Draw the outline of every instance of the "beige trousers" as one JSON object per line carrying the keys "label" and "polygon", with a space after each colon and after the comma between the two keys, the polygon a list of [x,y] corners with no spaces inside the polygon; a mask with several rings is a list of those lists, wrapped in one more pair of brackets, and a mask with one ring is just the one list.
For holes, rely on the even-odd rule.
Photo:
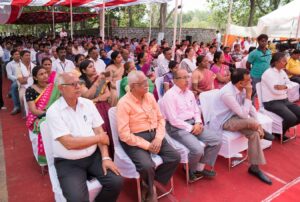
{"label": "beige trousers", "polygon": [[263,131],[261,127],[257,131],[249,129],[249,127],[254,121],[257,122],[256,120],[252,118],[242,119],[237,116],[233,116],[228,120],[224,123],[223,128],[225,130],[235,132],[237,131],[244,135],[248,138],[248,149],[249,161],[251,165],[258,165],[265,164],[266,162],[263,151],[261,147],[260,140],[261,137],[263,137]]}

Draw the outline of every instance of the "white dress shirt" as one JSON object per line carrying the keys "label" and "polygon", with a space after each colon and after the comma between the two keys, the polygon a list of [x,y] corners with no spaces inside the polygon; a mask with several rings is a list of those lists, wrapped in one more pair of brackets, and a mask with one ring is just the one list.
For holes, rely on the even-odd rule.
{"label": "white dress shirt", "polygon": [[93,154],[97,148],[96,144],[91,146],[84,149],[74,150],[69,150],[64,147],[57,139],[63,136],[67,135],[71,135],[74,137],[87,137],[95,135],[93,129],[101,126],[104,122],[94,104],[91,100],[79,97],[77,103],[75,112],[71,107],[70,108],[63,97],[60,97],[47,111],[46,118],[49,131],[52,141],[53,153],[54,157],[58,157],[72,160],[84,158],[89,156]]}
{"label": "white dress shirt", "polygon": [[10,79],[12,81],[16,81],[19,73],[18,72],[22,71],[20,70],[21,68],[21,60],[20,62],[16,62],[13,60],[7,64],[6,67],[7,75],[9,80]]}
{"label": "white dress shirt", "polygon": [[213,115],[213,116],[210,122],[210,127],[211,127],[217,130],[222,128],[223,124],[229,119],[233,116],[236,115],[240,118],[245,119],[245,118],[249,118],[250,116],[256,119],[257,117],[257,113],[250,99],[246,99],[246,93],[245,88],[243,91],[239,91],[231,82],[228,82],[224,87],[219,90],[218,94],[214,100]]}
{"label": "white dress shirt", "polygon": [[158,68],[158,75],[159,77],[163,76],[170,71],[168,66],[170,61],[166,59],[164,55],[161,56],[161,54],[158,58],[157,62]]}
{"label": "white dress shirt", "polygon": [[36,64],[36,56],[37,52],[33,49],[31,49],[30,52],[31,62],[35,64]]}
{"label": "white dress shirt", "polygon": [[75,67],[74,63],[70,60],[65,59],[65,60],[63,63],[60,59],[56,59],[53,64],[52,67],[52,71],[56,71],[56,73],[61,74],[59,73],[68,72],[72,72],[75,68]]}
{"label": "white dress shirt", "polygon": [[83,54],[84,52],[84,50],[82,46],[78,46],[78,47],[76,50],[73,46],[72,49],[72,54],[74,55]]}
{"label": "white dress shirt", "polygon": [[[215,55],[210,52],[209,51],[206,55],[207,58],[209,62],[213,62],[214,56]],[[210,69],[210,68],[209,67],[209,69]]]}
{"label": "white dress shirt", "polygon": [[21,84],[21,87],[27,88],[33,84],[32,70],[36,65],[32,63],[30,63],[30,73],[28,70],[26,66],[22,63],[21,64],[21,73],[22,77],[28,77],[27,82],[27,84]]}
{"label": "white dress shirt", "polygon": [[106,65],[102,59],[97,58],[96,62],[94,59],[90,58],[91,61],[93,61],[95,69],[96,69],[97,73],[97,74],[101,74],[100,73],[105,71],[106,67]]}
{"label": "white dress shirt", "polygon": [[4,55],[4,52],[2,46],[0,44],[0,58],[1,60]]}
{"label": "white dress shirt", "polygon": [[[287,92],[293,85],[291,81],[289,80],[288,76],[284,70],[280,70],[280,71],[274,67],[272,68],[268,68],[263,74],[261,80],[262,100],[262,102],[267,102],[275,100],[281,100],[286,99],[288,98],[287,93]],[[273,87],[276,85],[286,85],[287,89],[283,90],[277,90]]]}

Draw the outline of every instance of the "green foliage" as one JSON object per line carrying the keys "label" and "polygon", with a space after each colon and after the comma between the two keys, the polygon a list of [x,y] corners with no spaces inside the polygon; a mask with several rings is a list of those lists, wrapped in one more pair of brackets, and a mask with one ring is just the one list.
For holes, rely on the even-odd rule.
{"label": "green foliage", "polygon": [[[212,12],[212,20],[216,23],[218,28],[224,29],[226,26],[228,17],[229,7],[229,0],[207,0],[207,1]],[[250,0],[233,0],[231,19],[232,19],[232,23],[243,26],[247,26],[248,24],[250,13]],[[280,5],[284,5],[292,0],[252,0],[256,2],[255,3],[253,21],[253,25],[256,25],[259,18],[278,8]]]}
{"label": "green foliage", "polygon": [[[211,17],[211,13],[207,11],[195,10],[192,11],[187,12],[183,12],[182,19],[182,26],[186,28],[214,28],[217,26]],[[167,26],[169,27],[173,27],[174,23],[174,18],[169,18],[171,19],[167,22]],[[178,19],[178,27],[179,25],[180,18],[180,14],[179,12]]]}

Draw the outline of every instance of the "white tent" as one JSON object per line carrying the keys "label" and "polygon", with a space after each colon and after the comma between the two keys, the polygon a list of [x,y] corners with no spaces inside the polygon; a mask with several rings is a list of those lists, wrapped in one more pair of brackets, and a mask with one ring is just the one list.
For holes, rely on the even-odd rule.
{"label": "white tent", "polygon": [[257,28],[259,32],[267,34],[271,36],[272,37],[282,37],[295,38],[299,37],[300,28],[299,23],[300,25],[300,0],[295,0],[285,5],[280,7],[276,10],[260,18],[258,22]]}
{"label": "white tent", "polygon": [[228,35],[243,36],[256,37],[260,34],[264,33],[273,38],[281,37],[292,38],[300,38],[300,0],[295,0],[285,5],[280,7],[276,10],[260,18],[259,18],[257,26],[253,27],[244,27],[230,24],[228,28]]}

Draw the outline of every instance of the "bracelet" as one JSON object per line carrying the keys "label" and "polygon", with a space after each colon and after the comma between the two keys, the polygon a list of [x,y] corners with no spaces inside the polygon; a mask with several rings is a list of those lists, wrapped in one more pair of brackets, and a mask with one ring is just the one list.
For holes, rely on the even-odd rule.
{"label": "bracelet", "polygon": [[103,156],[102,161],[109,160],[113,160],[109,157],[104,157]]}

